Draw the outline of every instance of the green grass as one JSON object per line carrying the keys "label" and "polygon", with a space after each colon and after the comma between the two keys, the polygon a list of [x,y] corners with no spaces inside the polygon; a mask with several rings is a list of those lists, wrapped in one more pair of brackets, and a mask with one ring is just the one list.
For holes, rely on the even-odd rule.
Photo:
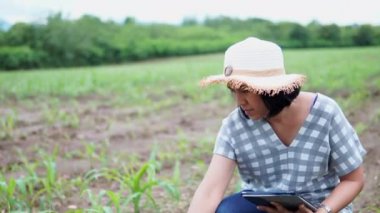
{"label": "green grass", "polygon": [[[218,97],[222,90],[221,87],[214,87],[205,90],[198,87],[198,82],[202,77],[212,74],[218,74],[222,72],[223,54],[210,55],[163,59],[122,65],[61,69],[23,71],[0,73],[0,98],[5,99],[11,97],[22,99],[29,97],[65,96],[72,97],[97,94],[107,96],[111,95],[125,101],[131,105],[150,104],[165,100],[169,97],[176,102],[184,98],[203,101]],[[285,65],[288,73],[300,73],[305,74],[309,77],[304,89],[319,90],[323,92],[343,94],[365,93],[369,89],[379,89],[380,67],[380,47],[365,48],[325,49],[315,49],[285,50]]]}
{"label": "green grass", "polygon": [[134,105],[155,101],[157,99],[164,99],[167,93],[175,96],[181,94],[186,97],[192,98],[198,95],[197,81],[209,71],[214,69],[219,71],[221,60],[221,55],[212,55],[208,56],[191,57],[129,64],[125,65],[98,67],[77,68],[67,69],[21,71],[9,73],[0,73],[0,97],[4,98],[11,97],[15,97],[21,99],[28,97],[55,96],[63,96],[74,97],[84,95],[89,95],[98,94],[107,96],[111,94],[123,97],[130,103]]}
{"label": "green grass", "polygon": [[[290,72],[296,72],[305,73],[308,77],[307,88],[320,89],[328,91],[338,91],[345,90],[349,92],[365,89],[369,86],[375,86],[376,82],[375,79],[380,79],[380,47],[375,48],[354,48],[332,49],[297,50],[285,52],[285,59],[287,67]],[[378,84],[376,89],[379,89]]]}

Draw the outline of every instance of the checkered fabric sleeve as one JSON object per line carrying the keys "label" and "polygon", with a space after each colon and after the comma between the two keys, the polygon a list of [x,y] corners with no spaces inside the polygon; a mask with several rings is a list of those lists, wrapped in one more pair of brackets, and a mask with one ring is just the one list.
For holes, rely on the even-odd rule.
{"label": "checkered fabric sleeve", "polygon": [[342,176],[347,174],[354,170],[362,164],[363,160],[363,156],[367,153],[361,144],[357,134],[354,129],[344,115],[342,111],[336,102],[335,104],[333,116],[331,120],[331,126],[330,130],[329,135],[331,150],[330,166],[335,171],[338,176]]}
{"label": "checkered fabric sleeve", "polygon": [[216,142],[214,148],[214,152],[212,153],[217,154],[226,157],[232,160],[236,160],[236,156],[234,150],[234,149],[231,143],[235,140],[231,139],[230,134],[231,132],[228,126],[228,119],[230,118],[225,118],[222,123],[222,125],[217,135]]}

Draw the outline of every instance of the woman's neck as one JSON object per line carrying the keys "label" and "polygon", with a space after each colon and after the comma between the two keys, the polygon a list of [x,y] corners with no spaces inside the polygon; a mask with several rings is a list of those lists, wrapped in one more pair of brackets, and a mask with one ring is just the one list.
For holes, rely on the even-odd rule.
{"label": "woman's neck", "polygon": [[286,124],[294,122],[298,118],[302,117],[303,118],[304,113],[308,113],[309,105],[312,94],[313,93],[301,92],[300,93],[292,102],[289,106],[284,108],[280,113],[270,118],[266,119],[270,124],[276,123],[279,124]]}

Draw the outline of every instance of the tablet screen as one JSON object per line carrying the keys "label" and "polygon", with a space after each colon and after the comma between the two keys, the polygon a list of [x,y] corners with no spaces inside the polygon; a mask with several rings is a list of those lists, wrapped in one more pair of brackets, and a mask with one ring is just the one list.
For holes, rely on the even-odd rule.
{"label": "tablet screen", "polygon": [[259,194],[256,192],[248,192],[244,191],[242,194],[243,197],[248,200],[252,202],[256,205],[258,205],[271,206],[270,202],[274,202],[278,203],[282,205],[289,210],[295,211],[298,209],[299,205],[303,204],[310,209],[314,211],[316,211],[317,208],[300,196],[288,194]]}

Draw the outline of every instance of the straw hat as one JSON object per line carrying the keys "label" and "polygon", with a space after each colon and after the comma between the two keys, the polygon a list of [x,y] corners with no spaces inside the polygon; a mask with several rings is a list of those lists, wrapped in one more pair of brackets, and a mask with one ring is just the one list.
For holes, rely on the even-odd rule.
{"label": "straw hat", "polygon": [[200,81],[201,86],[207,86],[216,83],[228,83],[233,88],[237,89],[244,84],[248,87],[248,90],[259,94],[265,94],[274,95],[282,91],[289,93],[303,84],[306,78],[304,75],[296,74],[286,74],[284,66],[282,49],[277,44],[250,36],[249,38],[234,44],[226,50],[224,60],[224,73],[221,75],[212,75]]}

